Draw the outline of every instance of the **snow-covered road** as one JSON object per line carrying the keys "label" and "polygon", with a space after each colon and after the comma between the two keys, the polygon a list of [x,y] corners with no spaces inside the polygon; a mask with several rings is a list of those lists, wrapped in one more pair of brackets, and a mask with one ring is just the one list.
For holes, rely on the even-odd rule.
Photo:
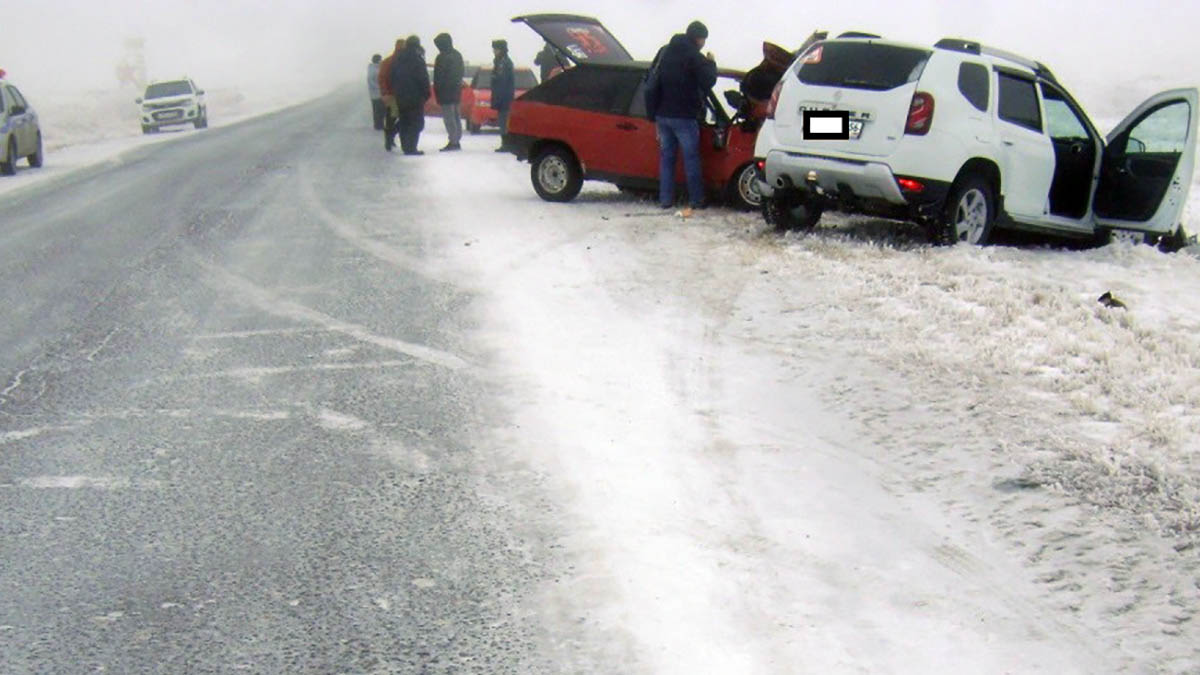
{"label": "snow-covered road", "polygon": [[[338,268],[344,276],[373,271],[361,280],[313,275],[308,286],[251,287],[210,267],[200,276],[276,319],[311,323],[357,342],[446,362],[444,352],[420,352],[412,337],[361,329],[397,311],[388,296],[335,303],[330,289],[389,285],[388,275],[454,288],[457,332],[447,337],[490,411],[468,423],[473,499],[506,515],[506,555],[549,572],[530,586],[504,579],[505,616],[537,633],[536,644],[513,647],[525,671],[652,673],[936,672],[993,673],[1193,672],[1200,668],[1198,501],[1200,497],[1200,260],[1117,244],[1103,249],[926,247],[913,230],[877,221],[833,219],[815,235],[782,237],[766,232],[757,216],[712,209],[686,221],[598,185],[567,206],[542,203],[529,186],[528,166],[491,152],[496,136],[468,137],[461,155],[384,156],[378,134],[357,126],[359,99],[340,102],[342,153],[290,161],[278,187],[303,234],[298,245],[371,261]],[[294,224],[265,219],[240,263],[270,280],[270,233],[284,241]],[[323,426],[351,445],[370,414],[353,414],[353,405],[390,405],[356,400],[318,416]],[[418,476],[462,459],[393,457],[399,470]],[[319,315],[287,303],[291,296],[326,298]],[[274,370],[242,373],[275,397]],[[32,441],[5,421],[0,448]],[[431,152],[445,140],[431,118],[422,145]],[[1095,301],[1109,289],[1130,309],[1113,311]],[[451,580],[474,568],[465,563],[444,570]]]}
{"label": "snow-covered road", "polygon": [[[713,210],[685,222],[599,186],[568,207],[540,204],[529,188],[526,167],[475,155],[467,170],[486,194],[464,201],[436,226],[465,278],[483,277],[487,337],[514,388],[514,443],[564,482],[564,493],[575,506],[579,578],[564,603],[590,598],[589,621],[604,630],[628,629],[649,672],[1097,672],[1125,667],[1195,668],[1195,536],[1197,422],[1196,293],[1200,273],[1196,259],[1124,246],[1081,252],[1048,249],[943,249],[874,243],[882,222],[848,221],[814,236],[781,239],[764,232],[757,218]],[[1132,311],[1117,314],[1094,301],[1106,288],[1129,301]],[[453,190],[462,174],[430,170],[440,192]]]}

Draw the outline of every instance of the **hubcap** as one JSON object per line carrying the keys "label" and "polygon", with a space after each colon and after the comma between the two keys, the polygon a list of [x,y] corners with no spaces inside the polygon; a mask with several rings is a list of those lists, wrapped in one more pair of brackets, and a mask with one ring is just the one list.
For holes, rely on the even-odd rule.
{"label": "hubcap", "polygon": [[548,192],[555,193],[563,191],[567,185],[569,172],[565,161],[557,155],[551,155],[542,159],[539,165],[538,177],[541,184]]}
{"label": "hubcap", "polygon": [[760,206],[762,201],[762,197],[758,187],[757,173],[753,165],[745,168],[739,176],[738,185],[738,189],[739,195],[744,202],[754,207]]}
{"label": "hubcap", "polygon": [[980,189],[975,188],[964,193],[960,199],[956,208],[954,223],[957,241],[978,244],[983,235],[988,216],[988,210],[986,197]]}

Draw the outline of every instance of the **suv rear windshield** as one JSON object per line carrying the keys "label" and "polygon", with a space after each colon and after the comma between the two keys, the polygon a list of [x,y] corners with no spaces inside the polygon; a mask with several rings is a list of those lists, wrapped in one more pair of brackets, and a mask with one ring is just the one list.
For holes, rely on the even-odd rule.
{"label": "suv rear windshield", "polygon": [[[536,87],[538,83],[532,71],[527,69],[516,69],[514,72],[514,82],[516,90],[527,90]],[[474,79],[473,88],[491,90],[492,69],[488,69],[479,69]]]}
{"label": "suv rear windshield", "polygon": [[[815,62],[803,64],[797,71],[797,76],[802,83],[813,85],[886,91],[918,80],[932,52],[925,50],[867,42],[854,41],[850,42],[828,42],[816,45],[806,54]],[[819,57],[814,53],[821,49]]]}
{"label": "suv rear windshield", "polygon": [[190,84],[186,81],[175,81],[152,84],[148,86],[144,98],[149,99],[185,95],[193,93]]}

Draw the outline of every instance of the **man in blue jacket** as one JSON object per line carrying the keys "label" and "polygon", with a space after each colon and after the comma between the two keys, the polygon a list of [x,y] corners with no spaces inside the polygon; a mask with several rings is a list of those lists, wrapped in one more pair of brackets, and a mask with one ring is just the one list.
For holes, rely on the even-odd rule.
{"label": "man in blue jacket", "polygon": [[646,102],[649,118],[656,122],[660,151],[660,182],[659,203],[662,208],[673,208],[675,199],[675,169],[677,152],[682,151],[691,208],[704,208],[705,202],[699,147],[699,121],[703,114],[705,97],[717,81],[717,67],[711,55],[700,54],[708,36],[708,30],[700,21],[693,21],[684,34],[677,34],[659,52],[652,67],[646,89]]}
{"label": "man in blue jacket", "polygon": [[498,114],[498,122],[502,136],[501,147],[497,148],[496,152],[507,152],[507,137],[509,113],[511,105],[515,95],[515,82],[514,65],[508,54],[508,45],[506,40],[494,40],[492,44],[494,55],[493,69],[491,87],[491,104]]}

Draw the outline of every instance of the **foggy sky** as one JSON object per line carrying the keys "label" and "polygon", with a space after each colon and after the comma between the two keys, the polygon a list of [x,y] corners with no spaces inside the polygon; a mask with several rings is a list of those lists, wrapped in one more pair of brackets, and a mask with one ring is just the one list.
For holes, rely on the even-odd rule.
{"label": "foggy sky", "polygon": [[[516,64],[529,66],[541,42],[527,27],[509,22],[518,13],[569,12],[597,16],[637,58],[649,59],[658,46],[693,19],[704,20],[710,29],[709,45],[721,66],[749,68],[759,60],[764,38],[793,49],[814,29],[872,31],[893,39],[928,44],[948,35],[975,39],[1045,61],[1086,105],[1107,86],[1152,92],[1168,87],[1200,84],[1200,0],[1144,0],[1136,5],[1119,1],[952,0],[858,1],[765,0],[752,6],[743,2],[664,0],[618,2],[610,0],[542,2],[433,0],[423,2],[368,0],[278,2],[273,0],[0,0],[0,67],[33,98],[36,92],[117,87],[115,72],[126,38],[143,37],[151,79],[192,75],[202,87],[251,87],[259,83],[326,89],[336,81],[359,82],[370,54],[389,52],[395,38],[417,33],[433,59],[432,36],[449,31],[469,62],[490,61],[490,40],[508,38]],[[1129,100],[1126,109],[1141,101]]]}

